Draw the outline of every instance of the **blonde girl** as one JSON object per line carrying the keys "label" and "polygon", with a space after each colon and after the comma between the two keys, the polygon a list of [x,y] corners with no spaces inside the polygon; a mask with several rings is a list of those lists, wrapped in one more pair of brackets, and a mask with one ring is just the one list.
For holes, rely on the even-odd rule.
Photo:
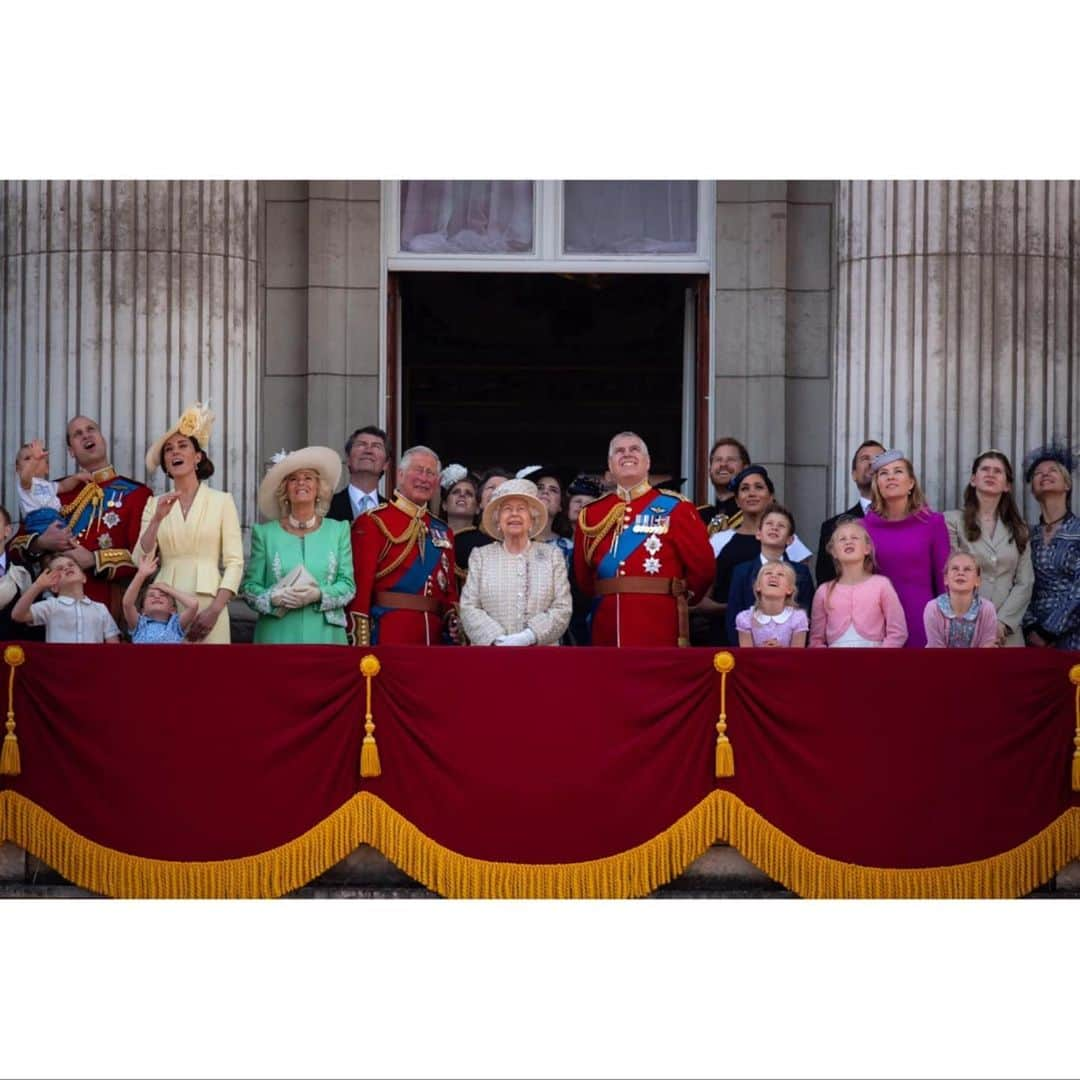
{"label": "blonde girl", "polygon": [[793,566],[783,561],[769,560],[763,564],[758,572],[754,586],[756,601],[753,607],[739,613],[735,621],[740,647],[805,647],[809,625],[806,612],[795,603],[796,573]]}
{"label": "blonde girl", "polygon": [[896,591],[887,577],[876,573],[874,545],[867,530],[857,518],[842,518],[837,525],[827,546],[837,571],[836,579],[819,587],[815,593],[812,610],[810,640],[811,647],[902,647],[907,639],[908,631],[903,609]]}

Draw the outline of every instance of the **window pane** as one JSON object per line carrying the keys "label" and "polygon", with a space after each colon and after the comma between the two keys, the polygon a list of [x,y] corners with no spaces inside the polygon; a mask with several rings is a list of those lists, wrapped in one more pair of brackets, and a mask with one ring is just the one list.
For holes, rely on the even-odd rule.
{"label": "window pane", "polygon": [[402,252],[484,254],[528,253],[533,250],[533,218],[534,186],[532,181],[401,181],[401,248]]}
{"label": "window pane", "polygon": [[564,252],[578,254],[693,254],[697,245],[697,181],[566,181],[564,185]]}

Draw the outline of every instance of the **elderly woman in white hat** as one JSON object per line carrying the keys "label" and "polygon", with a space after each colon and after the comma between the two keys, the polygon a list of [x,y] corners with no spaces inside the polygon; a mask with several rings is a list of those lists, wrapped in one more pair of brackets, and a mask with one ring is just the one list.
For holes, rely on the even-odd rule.
{"label": "elderly woman in white hat", "polygon": [[259,614],[254,635],[255,643],[347,644],[345,607],[355,594],[350,522],[325,517],[342,467],[336,450],[323,446],[311,446],[288,453],[278,453],[259,486],[259,506],[268,523],[253,525],[250,556],[239,595]]}
{"label": "elderly woman in white hat", "polygon": [[564,557],[553,545],[533,541],[546,526],[547,512],[534,484],[525,478],[505,481],[494,493],[483,512],[483,528],[499,542],[474,549],[469,560],[469,570],[460,602],[460,620],[470,642],[475,645],[558,645],[571,617],[571,595]]}
{"label": "elderly woman in white hat", "polygon": [[232,495],[211,488],[205,482],[215,471],[205,449],[210,439],[214,416],[204,404],[195,402],[149,449],[145,458],[148,475],[160,467],[172,482],[172,491],[146,501],[136,553],[136,562],[157,551],[160,567],[156,579],[180,591],[198,595],[200,612],[187,630],[187,640],[222,644],[231,642],[227,603],[239,588],[243,570],[243,546],[237,510]]}

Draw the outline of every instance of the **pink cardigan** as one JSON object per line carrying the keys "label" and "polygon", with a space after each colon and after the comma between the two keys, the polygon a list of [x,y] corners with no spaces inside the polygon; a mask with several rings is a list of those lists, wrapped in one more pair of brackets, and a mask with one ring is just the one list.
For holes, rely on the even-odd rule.
{"label": "pink cardigan", "polygon": [[866,639],[879,642],[883,647],[899,648],[903,646],[908,637],[907,625],[903,609],[896,591],[887,577],[875,574],[867,580],[855,586],[832,582],[818,586],[813,601],[810,640],[810,647],[825,647],[835,642],[853,624],[857,632]]}
{"label": "pink cardigan", "polygon": [[[996,609],[990,602],[982,600],[976,617],[974,634],[971,644],[972,648],[985,647],[996,643],[998,620]],[[940,648],[948,646],[947,617],[941,612],[936,599],[927,602],[924,612],[924,625],[927,633],[927,648]]]}

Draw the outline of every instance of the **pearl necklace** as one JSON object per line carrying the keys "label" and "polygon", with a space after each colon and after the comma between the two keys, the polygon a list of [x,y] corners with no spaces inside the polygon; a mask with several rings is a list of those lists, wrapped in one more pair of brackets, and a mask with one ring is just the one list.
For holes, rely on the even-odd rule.
{"label": "pearl necklace", "polygon": [[315,527],[317,520],[317,514],[305,521],[300,521],[294,517],[290,512],[287,518],[291,527],[295,529],[309,529]]}

